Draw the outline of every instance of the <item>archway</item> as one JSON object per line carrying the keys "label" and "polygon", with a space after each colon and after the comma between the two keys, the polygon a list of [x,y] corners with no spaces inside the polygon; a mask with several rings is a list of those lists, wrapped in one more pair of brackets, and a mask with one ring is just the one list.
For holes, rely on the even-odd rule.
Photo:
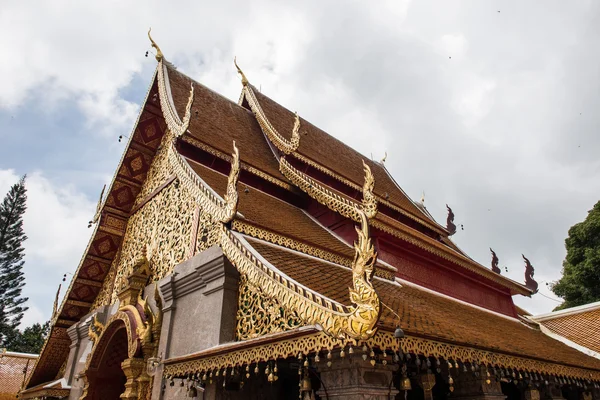
{"label": "archway", "polygon": [[125,390],[125,384],[127,379],[121,365],[128,357],[128,338],[126,329],[123,321],[118,320],[109,327],[110,331],[105,334],[103,338],[102,348],[99,348],[93,355],[93,359],[87,372],[88,386],[86,399],[95,400],[119,400],[120,396]]}

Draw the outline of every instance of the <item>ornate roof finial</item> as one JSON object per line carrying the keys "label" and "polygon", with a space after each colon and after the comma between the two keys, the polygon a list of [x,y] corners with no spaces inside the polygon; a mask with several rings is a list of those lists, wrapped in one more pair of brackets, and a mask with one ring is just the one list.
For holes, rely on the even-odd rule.
{"label": "ornate roof finial", "polygon": [[525,272],[525,286],[531,290],[535,293],[538,291],[538,283],[533,279],[534,273],[534,269],[529,260],[522,254],[522,256],[524,260],[526,265]]}
{"label": "ornate roof finial", "polygon": [[234,57],[234,64],[237,70],[241,77],[241,81],[243,85],[243,86],[247,86],[249,82],[245,75],[241,69],[238,65],[236,59],[236,57]]}
{"label": "ornate roof finial", "polygon": [[423,190],[422,195],[420,201],[422,206],[425,206],[425,193]]}
{"label": "ornate roof finial", "polygon": [[374,218],[377,213],[377,202],[376,198],[373,193],[374,187],[374,177],[369,166],[368,166],[363,159],[363,166],[365,174],[365,180],[363,186],[363,191],[362,208],[368,218]]}
{"label": "ornate roof finial", "polygon": [[156,54],[155,56],[156,60],[160,62],[164,57],[162,52],[159,47],[156,43],[152,38],[151,35],[151,28],[149,28],[148,35],[148,37],[151,42],[151,46],[156,50]]}
{"label": "ornate roof finial", "polygon": [[380,161],[381,164],[384,164],[387,158],[387,151],[386,153],[385,151],[384,156]]}
{"label": "ornate roof finial", "polygon": [[499,274],[501,273],[501,269],[498,267],[499,261],[499,260],[496,254],[492,248],[490,248],[490,249],[492,256],[491,267],[492,271],[497,273]]}
{"label": "ornate roof finial", "polygon": [[456,233],[456,226],[454,223],[454,214],[451,208],[446,204],[446,205],[448,213],[446,224],[447,222],[446,228],[448,231],[450,236],[451,236]]}

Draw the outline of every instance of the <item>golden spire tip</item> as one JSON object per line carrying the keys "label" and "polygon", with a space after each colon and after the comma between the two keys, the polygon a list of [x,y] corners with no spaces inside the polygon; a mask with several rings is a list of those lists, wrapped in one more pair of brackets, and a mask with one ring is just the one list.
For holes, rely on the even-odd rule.
{"label": "golden spire tip", "polygon": [[241,69],[238,65],[236,59],[235,55],[234,58],[234,64],[237,70],[241,77],[241,79],[243,86],[246,86],[249,82],[245,75]]}
{"label": "golden spire tip", "polygon": [[151,33],[151,28],[149,28],[148,35],[148,37],[151,42],[151,46],[156,49],[156,54],[155,56],[156,60],[160,62],[164,57],[162,52],[159,47],[153,39],[152,40]]}

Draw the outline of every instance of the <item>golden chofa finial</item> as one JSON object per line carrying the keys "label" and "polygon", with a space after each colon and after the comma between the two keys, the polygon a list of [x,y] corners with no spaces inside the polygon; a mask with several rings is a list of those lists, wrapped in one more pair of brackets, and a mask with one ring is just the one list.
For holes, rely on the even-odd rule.
{"label": "golden chofa finial", "polygon": [[234,64],[237,70],[241,77],[241,81],[243,85],[243,86],[247,86],[249,82],[245,75],[241,69],[238,65],[236,59],[236,57],[234,57]]}
{"label": "golden chofa finial", "polygon": [[149,28],[148,35],[148,37],[151,42],[151,46],[156,50],[156,54],[155,56],[156,60],[160,62],[164,57],[162,52],[159,47],[153,39],[152,40],[151,33],[151,28]]}

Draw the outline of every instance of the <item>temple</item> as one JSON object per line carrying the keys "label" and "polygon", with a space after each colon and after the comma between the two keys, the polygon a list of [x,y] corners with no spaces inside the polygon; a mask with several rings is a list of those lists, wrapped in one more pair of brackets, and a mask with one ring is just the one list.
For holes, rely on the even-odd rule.
{"label": "temple", "polygon": [[176,70],[152,40],[158,64],[134,129],[111,183],[92,221],[95,228],[68,291],[52,320],[51,331],[20,398],[119,399],[408,399],[413,400],[472,399],[600,399],[600,361],[544,333],[538,324],[514,307],[513,296],[532,296],[536,290],[532,264],[527,260],[525,284],[508,279],[497,271],[481,265],[456,246],[450,238],[456,229],[450,207],[447,226],[436,223],[423,204],[410,199],[381,162],[371,161],[257,90],[238,66],[242,92],[236,104]]}

